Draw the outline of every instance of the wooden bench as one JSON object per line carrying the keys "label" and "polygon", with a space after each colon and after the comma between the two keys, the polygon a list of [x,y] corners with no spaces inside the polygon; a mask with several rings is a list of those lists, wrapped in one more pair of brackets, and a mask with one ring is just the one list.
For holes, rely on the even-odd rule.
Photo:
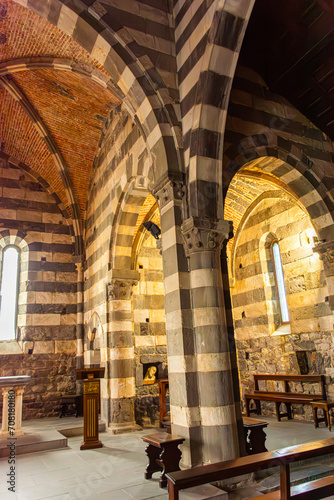
{"label": "wooden bench", "polygon": [[216,481],[229,479],[277,466],[280,467],[280,490],[252,498],[252,500],[288,500],[292,499],[305,500],[318,500],[332,495],[334,491],[334,475],[292,487],[290,487],[290,463],[326,455],[334,452],[334,439],[328,439],[268,452],[247,456],[232,460],[197,467],[181,471],[167,473],[169,500],[179,500],[179,491],[182,490]]}
{"label": "wooden bench", "polygon": [[61,407],[60,410],[59,418],[65,417],[73,415],[78,418],[77,401],[77,396],[75,395],[67,395],[69,396],[65,396],[61,397],[60,402]]}
{"label": "wooden bench", "polygon": [[149,460],[145,473],[145,479],[150,479],[155,471],[156,472],[161,471],[161,475],[159,481],[159,487],[164,488],[167,484],[166,473],[174,471],[180,470],[179,464],[182,454],[182,452],[178,449],[178,445],[182,444],[185,439],[174,435],[159,432],[151,435],[142,436],[142,440],[148,444],[145,450]]}
{"label": "wooden bench", "polygon": [[[287,375],[265,374],[254,374],[254,381],[255,389],[254,393],[246,393],[245,398],[246,414],[248,417],[252,413],[256,413],[257,415],[261,415],[261,406],[260,401],[270,401],[275,403],[277,420],[280,421],[282,417],[292,418],[292,413],[291,404],[311,404],[312,401],[322,400],[326,400],[325,380],[323,375]],[[319,393],[313,394],[307,394],[296,392],[291,392],[289,382],[311,383],[315,383],[319,384],[321,389]],[[283,382],[284,386],[284,391],[276,391],[260,390],[259,385],[259,381],[266,381]],[[286,412],[281,412],[281,404],[284,403],[286,407]],[[256,408],[251,410],[250,405],[251,401],[254,401]]]}

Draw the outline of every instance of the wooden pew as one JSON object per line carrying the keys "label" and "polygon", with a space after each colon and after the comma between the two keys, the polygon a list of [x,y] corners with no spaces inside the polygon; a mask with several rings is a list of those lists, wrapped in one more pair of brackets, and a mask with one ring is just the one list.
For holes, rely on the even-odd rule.
{"label": "wooden pew", "polygon": [[253,500],[288,500],[292,499],[305,500],[316,500],[324,498],[333,494],[334,490],[334,475],[306,483],[290,488],[290,465],[291,463],[334,453],[334,438],[330,439],[299,445],[289,447],[278,450],[247,456],[232,460],[197,467],[181,471],[171,472],[166,475],[168,482],[168,486],[169,500],[179,500],[179,491],[192,487],[201,485],[216,481],[230,479],[232,478],[277,466],[280,467],[280,490],[266,494],[253,498]]}
{"label": "wooden pew", "polygon": [[[324,375],[287,375],[265,374],[254,374],[254,380],[255,389],[254,393],[246,393],[245,398],[246,414],[248,417],[252,413],[256,413],[257,415],[261,415],[261,406],[260,401],[267,401],[274,402],[275,404],[277,420],[280,421],[282,417],[292,418],[291,404],[311,404],[312,401],[323,400],[327,400],[326,393]],[[320,385],[320,392],[315,394],[308,394],[296,392],[291,392],[289,382],[316,383]],[[284,386],[284,391],[275,391],[259,390],[259,381],[268,381],[283,382]],[[249,407],[252,400],[256,403],[256,408],[254,411]],[[287,411],[284,414],[280,409],[283,402],[286,406]]]}

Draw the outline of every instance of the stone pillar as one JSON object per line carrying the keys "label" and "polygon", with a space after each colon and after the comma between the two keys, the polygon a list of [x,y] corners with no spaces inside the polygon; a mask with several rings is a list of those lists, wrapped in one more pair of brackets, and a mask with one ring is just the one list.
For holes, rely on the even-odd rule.
{"label": "stone pillar", "polygon": [[2,415],[2,427],[0,435],[4,436],[8,435],[8,392],[11,388],[2,388],[2,400],[3,404]]}
{"label": "stone pillar", "polygon": [[15,417],[14,424],[10,426],[14,433],[13,436],[19,436],[24,434],[22,427],[22,421],[23,399],[24,387],[20,386],[16,386],[12,387],[6,387],[2,388],[3,403],[2,418],[2,428],[0,434],[1,437],[11,436],[8,426],[9,426],[9,391],[15,390],[15,411],[13,411],[12,416]]}
{"label": "stone pillar", "polygon": [[186,251],[189,260],[190,282],[191,289],[196,366],[199,399],[198,406],[198,415],[201,426],[201,437],[202,459],[203,463],[211,463],[224,460],[232,459],[239,456],[239,443],[231,364],[222,279],[220,257],[221,247],[224,240],[228,239],[233,230],[231,222],[223,220],[211,220],[207,218],[190,217],[182,225],[182,231],[184,236]]}
{"label": "stone pillar", "polygon": [[325,275],[326,275],[326,279],[328,290],[329,295],[328,296],[328,302],[330,307],[333,312],[334,310],[334,240],[329,242],[325,242],[317,244],[313,249],[313,252],[318,253],[320,258],[323,262]]}
{"label": "stone pillar", "polygon": [[[76,368],[83,368],[83,350],[84,328],[84,310],[83,303],[84,305],[83,282],[84,279],[83,274],[83,267],[82,262],[76,263],[77,277],[77,324],[76,329],[77,345],[77,349]],[[80,382],[80,388],[82,385]]]}
{"label": "stone pillar", "polygon": [[25,434],[24,433],[22,429],[22,417],[23,403],[23,399],[24,387],[15,387],[15,434],[16,436],[21,435]]}
{"label": "stone pillar", "polygon": [[139,275],[138,271],[114,270],[111,271],[111,278],[107,287],[108,311],[108,320],[109,326],[108,330],[110,334],[108,356],[108,377],[110,416],[110,422],[107,430],[114,434],[141,429],[135,423],[135,361],[134,350],[133,317],[131,299],[134,285],[138,283]]}
{"label": "stone pillar", "polygon": [[195,356],[195,348],[192,321],[188,262],[185,254],[181,230],[182,216],[182,200],[184,189],[181,181],[168,181],[155,192],[161,214],[162,250],[165,298],[166,326],[170,399],[172,433],[185,438],[185,442],[182,446],[182,457],[181,461],[184,466],[189,467],[202,464],[201,441],[201,432]]}
{"label": "stone pillar", "polygon": [[[77,345],[76,360],[76,369],[80,369],[84,367],[83,357],[84,347],[83,342],[84,344],[84,275],[82,262],[76,262],[77,278],[77,313],[76,336]],[[81,395],[83,392],[83,386],[81,380],[76,380],[76,385],[75,389],[76,395]]]}
{"label": "stone pillar", "polygon": [[239,451],[241,456],[247,455],[245,437],[242,416],[242,410],[240,388],[240,383],[235,336],[233,317],[232,302],[230,290],[230,285],[227,252],[227,246],[228,240],[224,240],[220,258],[224,299],[224,305],[228,338],[228,342],[230,354],[231,369],[236,416],[239,441]]}

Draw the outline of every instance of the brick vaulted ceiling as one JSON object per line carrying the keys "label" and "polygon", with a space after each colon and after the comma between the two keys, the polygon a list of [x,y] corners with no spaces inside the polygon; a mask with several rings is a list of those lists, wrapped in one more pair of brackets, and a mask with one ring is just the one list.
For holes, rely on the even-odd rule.
{"label": "brick vaulted ceiling", "polygon": [[[36,14],[11,0],[0,0],[0,142],[1,150],[27,165],[46,180],[68,210],[73,202],[69,198],[63,176],[51,153],[50,144],[55,146],[62,157],[69,175],[72,193],[79,207],[81,218],[85,219],[85,207],[90,174],[102,129],[112,108],[120,103],[111,89],[88,76],[92,71],[100,76],[100,82],[106,82],[109,77],[99,63],[69,36]],[[35,126],[31,117],[31,110],[43,125],[43,129],[47,131],[49,141],[45,141]],[[86,71],[86,73],[72,71],[73,67]],[[54,58],[58,61],[56,70],[53,65]]]}

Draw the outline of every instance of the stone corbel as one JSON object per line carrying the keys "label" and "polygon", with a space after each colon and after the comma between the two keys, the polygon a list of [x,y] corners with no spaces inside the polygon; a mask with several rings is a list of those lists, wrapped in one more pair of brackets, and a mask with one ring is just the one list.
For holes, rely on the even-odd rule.
{"label": "stone corbel", "polygon": [[181,228],[185,244],[186,255],[190,256],[192,253],[206,251],[219,251],[224,241],[230,239],[233,234],[233,225],[231,221],[223,220],[214,220],[206,218],[191,217],[182,224]]}
{"label": "stone corbel", "polygon": [[185,187],[183,181],[177,180],[168,180],[163,186],[154,191],[154,195],[158,203],[160,210],[164,208],[170,201],[175,200],[181,201],[185,193]]}
{"label": "stone corbel", "polygon": [[133,290],[133,286],[137,285],[140,277],[138,271],[134,270],[116,270],[114,269],[110,271],[109,282],[107,285],[107,297],[108,301],[113,300],[128,300],[131,298]]}

